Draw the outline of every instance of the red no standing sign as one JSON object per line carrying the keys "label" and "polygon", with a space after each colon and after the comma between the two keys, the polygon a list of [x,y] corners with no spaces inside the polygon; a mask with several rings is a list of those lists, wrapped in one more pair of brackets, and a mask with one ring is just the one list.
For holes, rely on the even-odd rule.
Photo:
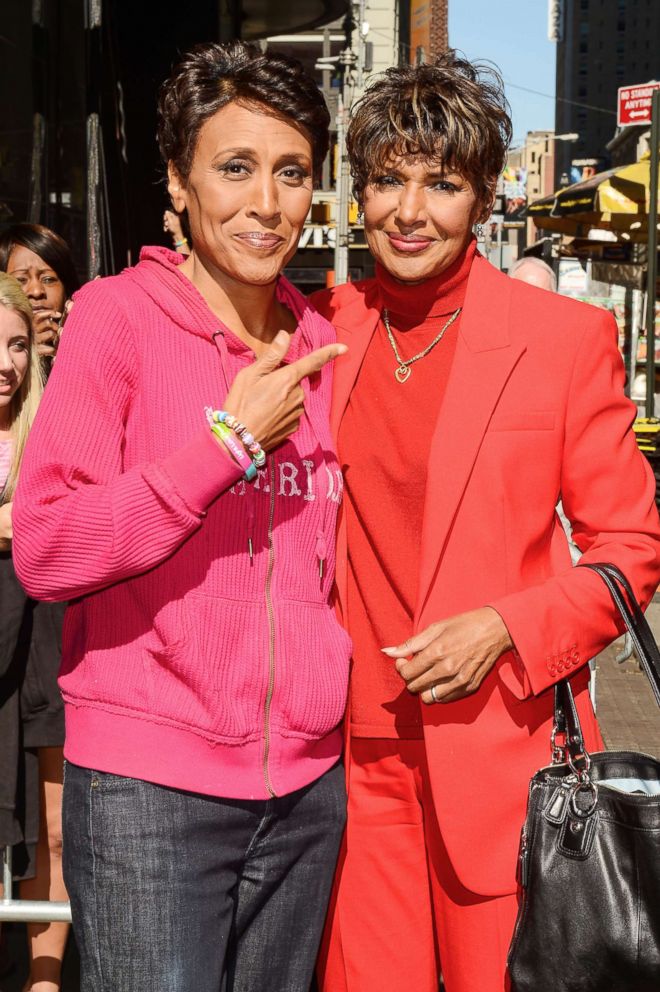
{"label": "red no standing sign", "polygon": [[621,87],[618,91],[618,126],[646,124],[651,122],[652,93],[660,87],[660,82],[651,82],[631,86]]}

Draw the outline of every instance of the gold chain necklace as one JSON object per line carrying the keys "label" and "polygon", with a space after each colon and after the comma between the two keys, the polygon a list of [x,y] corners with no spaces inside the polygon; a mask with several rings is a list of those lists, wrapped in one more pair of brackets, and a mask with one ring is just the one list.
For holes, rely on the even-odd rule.
{"label": "gold chain necklace", "polygon": [[451,324],[454,322],[460,313],[462,308],[460,306],[449,318],[437,336],[424,350],[408,360],[403,360],[399,354],[389,321],[389,311],[385,308],[382,312],[382,317],[393,352],[399,365],[394,372],[395,377],[399,383],[404,383],[409,377],[411,373],[411,365],[428,355],[433,348],[438,344]]}

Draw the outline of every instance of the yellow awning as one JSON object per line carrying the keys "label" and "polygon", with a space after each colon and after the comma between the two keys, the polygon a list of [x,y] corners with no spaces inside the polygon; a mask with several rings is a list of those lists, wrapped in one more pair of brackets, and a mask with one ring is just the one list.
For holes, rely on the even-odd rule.
{"label": "yellow awning", "polygon": [[627,240],[639,241],[646,240],[648,225],[647,220],[650,196],[650,158],[647,154],[639,162],[597,174],[581,182],[557,191],[553,196],[528,204],[527,213],[539,228],[569,234],[585,236],[589,229],[598,228],[628,235]]}
{"label": "yellow awning", "polygon": [[[616,198],[620,196],[628,203],[632,201],[640,208],[636,212],[648,213],[650,198],[650,156],[646,155],[638,162],[618,169],[610,181],[607,188],[607,195],[614,194],[613,204],[618,202]],[[601,208],[613,212],[635,212],[627,209],[618,209],[605,203]]]}

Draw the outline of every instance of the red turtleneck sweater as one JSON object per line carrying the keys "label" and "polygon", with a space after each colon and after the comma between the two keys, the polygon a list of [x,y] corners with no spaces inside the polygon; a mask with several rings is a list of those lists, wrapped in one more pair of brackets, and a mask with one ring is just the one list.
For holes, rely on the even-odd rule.
{"label": "red turtleneck sweater", "polygon": [[[339,430],[338,447],[344,474],[349,557],[347,611],[354,649],[351,688],[351,731],[354,736],[411,739],[423,737],[419,700],[407,691],[392,662],[379,648],[399,644],[411,636],[418,587],[419,547],[430,445],[452,363],[460,321],[460,314],[428,355],[412,365],[409,379],[400,384],[393,375],[398,365],[382,319],[373,335]],[[454,311],[463,305],[469,272],[477,244],[472,240],[465,253],[441,276],[410,287],[397,282],[379,265],[376,276],[382,309],[387,308],[398,352],[405,361],[427,348]]]}

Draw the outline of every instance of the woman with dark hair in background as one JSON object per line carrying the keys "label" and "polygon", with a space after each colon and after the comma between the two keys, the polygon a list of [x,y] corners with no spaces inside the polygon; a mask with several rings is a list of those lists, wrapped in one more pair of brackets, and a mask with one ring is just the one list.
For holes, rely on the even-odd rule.
{"label": "woman with dark hair in background", "polygon": [[604,312],[508,278],[478,254],[471,227],[489,217],[511,130],[499,76],[448,52],[433,64],[392,68],[376,80],[353,112],[347,136],[356,196],[364,212],[365,235],[377,263],[375,278],[322,293],[313,299],[350,349],[334,368],[333,421],[346,495],[337,550],[337,597],[354,644],[349,700],[348,821],[321,967],[323,992],[437,992],[440,964],[447,992],[505,992],[507,953],[517,912],[516,863],[530,777],[549,760],[554,684],[569,674],[589,749],[601,741],[588,693],[588,661],[617,635],[616,610],[598,574],[574,567],[556,507],[560,496],[585,562],[613,562],[626,574],[641,601],[648,604],[660,576],[660,541],[652,475],[630,429],[636,410],[622,392],[624,373],[613,320]]}
{"label": "woman with dark hair in background", "polygon": [[80,285],[71,253],[67,243],[58,235],[47,227],[20,222],[0,232],[0,271],[8,272],[19,282],[30,302],[34,315],[34,327],[39,354],[43,357],[52,357],[55,353],[67,302]]}
{"label": "woman with dark hair in background", "polygon": [[[41,365],[37,353],[31,306],[15,279],[0,272],[0,600],[3,609],[0,624],[0,848],[15,844],[14,872],[24,879],[20,891],[26,899],[67,900],[62,874],[62,844],[61,821],[64,724],[63,706],[56,681],[61,653],[61,636],[64,607],[60,604],[37,602],[27,596],[15,575],[11,552],[13,495],[20,472],[24,448],[42,393]],[[30,970],[24,992],[58,992],[68,924],[28,924]]]}
{"label": "woman with dark hair in background", "polygon": [[136,267],[86,286],[77,297],[24,461],[14,517],[17,572],[32,595],[73,601],[66,614],[61,685],[65,703],[64,861],[85,992],[308,992],[345,816],[345,785],[340,760],[350,645],[329,601],[334,572],[334,530],[342,483],[329,432],[331,359],[341,353],[333,329],[280,274],[294,253],[311,203],[313,179],[327,151],[329,114],[316,84],[296,61],[237,43],[201,46],[187,54],[160,91],[159,140],[174,208],[190,225],[192,253],[187,257],[164,248],[145,248]]}

